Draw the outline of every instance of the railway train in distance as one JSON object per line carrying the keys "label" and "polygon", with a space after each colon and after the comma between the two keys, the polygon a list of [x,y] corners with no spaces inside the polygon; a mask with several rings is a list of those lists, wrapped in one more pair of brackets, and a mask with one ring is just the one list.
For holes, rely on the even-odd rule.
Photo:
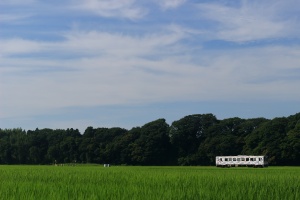
{"label": "railway train in distance", "polygon": [[257,156],[251,155],[238,155],[236,156],[216,156],[216,166],[219,167],[239,167],[243,166],[252,167],[268,167],[268,161],[266,156],[261,155]]}

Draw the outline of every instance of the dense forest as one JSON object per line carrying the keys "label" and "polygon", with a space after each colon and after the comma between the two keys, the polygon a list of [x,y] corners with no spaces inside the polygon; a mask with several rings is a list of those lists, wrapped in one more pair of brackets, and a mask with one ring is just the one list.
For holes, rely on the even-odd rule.
{"label": "dense forest", "polygon": [[273,118],[272,120],[263,118],[243,119],[237,117],[219,120],[212,114],[198,114],[186,116],[181,119],[174,121],[171,125],[167,124],[165,119],[159,119],[148,123],[140,127],[135,127],[130,130],[119,128],[99,128],[87,127],[82,135],[78,129],[38,129],[25,131],[20,128],[12,129],[0,129],[0,164],[43,164],[66,163],[107,163],[119,165],[214,165],[216,155],[264,155],[268,156],[270,165],[300,165],[300,113],[296,114],[288,117]]}

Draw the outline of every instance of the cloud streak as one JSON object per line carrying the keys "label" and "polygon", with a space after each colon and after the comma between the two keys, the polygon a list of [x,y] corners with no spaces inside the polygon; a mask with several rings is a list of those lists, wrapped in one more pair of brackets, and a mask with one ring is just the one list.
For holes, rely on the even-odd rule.
{"label": "cloud streak", "polygon": [[124,0],[120,1],[116,0],[89,0],[83,1],[79,0],[81,1],[75,1],[76,3],[72,7],[77,10],[80,10],[93,13],[100,16],[105,17],[127,18],[133,20],[139,19],[140,18],[144,16],[147,12],[148,11],[144,8],[137,6],[135,0]]}
{"label": "cloud streak", "polygon": [[156,2],[163,8],[166,9],[171,9],[176,8],[182,5],[187,1],[185,0],[161,0],[159,1]]}
{"label": "cloud streak", "polygon": [[[1,108],[1,117],[19,115],[30,112],[50,112],[51,110],[70,106],[89,106],[151,103],[163,101],[181,100],[188,101],[203,101],[217,99],[221,99],[230,101],[236,99],[279,99],[283,98],[296,99],[300,98],[296,91],[299,84],[299,79],[290,80],[279,75],[284,73],[288,77],[299,69],[300,48],[275,47],[257,48],[240,51],[237,59],[235,50],[224,52],[207,53],[203,50],[198,53],[212,62],[195,64],[184,56],[174,56],[168,53],[161,57],[161,52],[173,52],[176,47],[186,36],[176,32],[160,33],[139,37],[101,32],[71,32],[65,35],[66,41],[58,43],[26,41],[19,39],[12,40],[8,42],[11,49],[7,49],[4,57],[0,58],[1,65],[0,72],[2,97]],[[61,55],[66,52],[79,56],[61,60],[57,59],[53,60],[38,56],[15,59],[14,55],[33,53],[41,51],[42,55],[53,54]],[[181,54],[189,49],[181,48]],[[24,45],[31,48],[22,49]],[[11,112],[13,106],[16,112]],[[289,65],[284,64],[288,61]]]}
{"label": "cloud streak", "polygon": [[[298,2],[293,0],[283,1],[245,1],[239,1],[229,4],[224,1],[194,4],[185,0],[145,1],[126,0],[124,1],[70,0],[56,5],[59,1],[44,2],[27,1],[34,4],[34,10],[27,5],[21,5],[22,1],[1,1],[0,6],[12,8],[0,14],[1,27],[0,32],[0,95],[1,99],[0,110],[0,119],[7,119],[12,123],[17,120],[35,123],[36,117],[46,113],[56,117],[58,112],[62,119],[66,110],[72,112],[72,108],[122,107],[131,106],[138,110],[137,105],[165,105],[171,102],[188,102],[239,102],[276,102],[299,101],[300,95],[297,91],[300,84],[300,55],[298,21]],[[87,112],[82,118],[88,124]],[[64,121],[73,124],[67,115]],[[53,119],[52,124],[59,123]],[[76,123],[81,120],[78,116]],[[79,108],[76,113],[80,113]]]}
{"label": "cloud streak", "polygon": [[278,1],[273,1],[271,5],[269,1],[242,1],[240,5],[235,7],[222,4],[216,3],[199,4],[198,7],[201,12],[202,16],[213,21],[217,22],[215,37],[223,40],[235,42],[249,42],[257,40],[280,38],[287,36],[295,36],[295,25],[300,23],[294,20],[286,19],[284,17],[278,18],[283,11],[284,5]]}
{"label": "cloud streak", "polygon": [[22,15],[16,14],[15,15],[9,14],[0,14],[0,23],[10,23],[23,21],[28,18],[32,16],[33,15],[24,15],[26,14]]}

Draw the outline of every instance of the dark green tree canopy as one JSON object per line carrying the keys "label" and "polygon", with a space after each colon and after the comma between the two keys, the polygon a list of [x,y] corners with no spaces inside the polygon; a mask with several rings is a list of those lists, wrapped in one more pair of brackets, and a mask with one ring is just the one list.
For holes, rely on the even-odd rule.
{"label": "dark green tree canopy", "polygon": [[237,117],[219,120],[212,114],[198,114],[186,116],[168,125],[165,119],[158,119],[148,123],[140,127],[135,127],[130,130],[117,127],[113,128],[99,128],[87,127],[82,135],[78,129],[69,128],[67,129],[38,129],[25,131],[20,128],[10,129],[0,129],[0,164],[46,164],[69,163],[104,163],[134,165],[214,165],[216,155],[237,155],[241,154],[252,155],[264,155],[268,156],[270,165],[300,165],[300,113],[287,117],[275,118],[271,120],[263,118],[243,119]]}

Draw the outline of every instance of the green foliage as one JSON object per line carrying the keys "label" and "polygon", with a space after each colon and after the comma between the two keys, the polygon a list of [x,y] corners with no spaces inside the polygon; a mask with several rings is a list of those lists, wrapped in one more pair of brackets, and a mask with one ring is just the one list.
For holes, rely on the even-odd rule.
{"label": "green foliage", "polygon": [[205,114],[203,115],[190,115],[183,118],[177,121],[173,122],[170,128],[170,140],[175,149],[178,160],[178,165],[192,165],[201,164],[198,161],[198,148],[201,143],[205,140],[209,127],[213,126],[218,122],[215,116],[211,114]]}
{"label": "green foliage", "polygon": [[43,164],[66,163],[103,163],[133,165],[215,165],[215,156],[228,155],[238,155],[242,154],[251,155],[264,155],[268,156],[270,165],[300,165],[300,113],[287,117],[275,118],[270,120],[262,118],[248,119],[233,118],[218,120],[213,114],[198,114],[186,116],[179,120],[175,121],[169,126],[164,119],[159,119],[148,123],[140,127],[136,127],[129,130],[116,127],[114,128],[98,128],[88,127],[82,135],[80,133],[78,129],[38,129],[25,131],[20,128],[12,129],[0,129],[0,164]]}
{"label": "green foliage", "polygon": [[168,134],[169,130],[169,126],[164,119],[158,119],[158,120],[145,124],[140,130],[140,135],[131,146],[131,150],[132,162],[133,164],[148,165],[157,165],[168,164],[169,153],[170,145]]}

